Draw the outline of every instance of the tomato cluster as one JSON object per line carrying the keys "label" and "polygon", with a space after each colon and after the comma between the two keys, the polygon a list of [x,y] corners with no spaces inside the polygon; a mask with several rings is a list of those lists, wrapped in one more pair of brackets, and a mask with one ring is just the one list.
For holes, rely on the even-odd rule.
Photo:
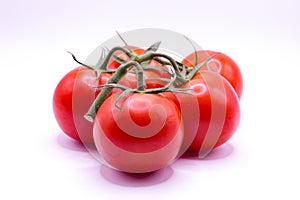
{"label": "tomato cluster", "polygon": [[53,108],[56,119],[63,132],[70,137],[86,145],[94,145],[103,162],[115,169],[133,173],[141,173],[154,171],[167,166],[186,153],[194,153],[204,156],[210,151],[228,141],[238,127],[240,116],[239,100],[242,94],[243,82],[240,69],[232,59],[223,53],[212,51],[197,51],[192,53],[180,62],[175,60],[169,55],[162,53],[158,53],[159,42],[146,49],[132,46],[116,47],[107,52],[100,58],[98,66],[88,66],[80,62],[72,55],[76,62],[83,65],[74,69],[65,75],[58,84],[54,92],[53,101]]}

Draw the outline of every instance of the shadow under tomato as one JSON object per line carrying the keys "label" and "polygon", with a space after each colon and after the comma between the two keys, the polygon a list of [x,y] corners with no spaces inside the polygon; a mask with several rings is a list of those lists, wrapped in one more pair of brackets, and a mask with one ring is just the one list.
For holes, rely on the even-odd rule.
{"label": "shadow under tomato", "polygon": [[62,133],[59,133],[56,138],[56,142],[62,147],[66,149],[67,149],[80,152],[87,152],[87,150],[83,144],[66,136]]}
{"label": "shadow under tomato", "polygon": [[187,153],[181,156],[182,159],[203,160],[214,160],[221,159],[227,157],[233,153],[234,149],[233,145],[229,143],[227,143],[223,144],[223,145],[216,148],[211,151],[203,158],[199,158],[197,153]]}
{"label": "shadow under tomato", "polygon": [[111,168],[105,165],[101,165],[100,172],[103,177],[110,182],[111,182],[118,185],[130,187],[142,187],[154,185],[161,183],[167,180],[171,177],[173,173],[173,169],[171,167],[167,167],[154,172],[142,173],[128,173],[119,171]]}

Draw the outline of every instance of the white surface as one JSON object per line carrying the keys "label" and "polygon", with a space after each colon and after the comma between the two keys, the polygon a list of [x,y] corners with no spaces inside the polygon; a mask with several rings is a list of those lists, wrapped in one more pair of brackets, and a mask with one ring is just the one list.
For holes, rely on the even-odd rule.
{"label": "white surface", "polygon": [[[1,1],[0,14],[0,68],[1,110],[0,171],[0,199],[165,199],[182,199],[196,197],[203,199],[273,199],[300,199],[298,184],[300,178],[299,141],[299,82],[300,27],[298,9],[300,5],[297,0],[273,1],[239,1],[235,0],[223,1],[152,1],[148,4],[141,1],[112,2],[100,1],[19,1]],[[78,146],[63,136],[54,119],[51,104],[54,87],[62,76],[77,65],[65,51],[72,51],[82,60],[98,45],[115,34],[115,30],[121,32],[143,27],[165,28],[185,34],[200,44],[203,48],[221,51],[229,55],[240,65],[244,78],[244,93],[241,101],[242,115],[239,129],[229,143],[220,148],[205,160],[181,159],[166,170],[148,177],[125,177],[104,168]]]}

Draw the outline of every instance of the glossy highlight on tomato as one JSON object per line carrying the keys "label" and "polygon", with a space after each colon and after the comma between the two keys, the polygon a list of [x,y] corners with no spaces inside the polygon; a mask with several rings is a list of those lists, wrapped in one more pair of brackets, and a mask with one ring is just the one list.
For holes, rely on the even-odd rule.
{"label": "glossy highlight on tomato", "polygon": [[[215,72],[207,71],[202,71],[186,84],[181,87],[192,88],[192,95],[180,94],[168,94],[167,97],[175,102],[182,112],[182,116],[185,128],[184,130],[186,143],[190,144],[187,149],[188,152],[206,152],[223,144],[231,138],[238,126],[240,119],[240,113],[239,100],[235,92],[230,84],[226,79]],[[187,112],[185,109],[197,105],[198,111],[196,109],[192,109]],[[197,122],[195,117],[199,111]],[[192,98],[196,98],[196,104],[194,99]],[[194,104],[191,104],[192,100]]]}
{"label": "glossy highlight on tomato", "polygon": [[99,78],[96,77],[96,72],[92,70],[85,67],[77,67],[69,72],[60,80],[55,89],[53,96],[53,109],[56,121],[64,133],[68,136],[80,142],[89,143],[93,143],[92,130],[93,125],[85,119],[84,120],[84,115],[88,108],[95,98],[100,91],[90,86],[97,85],[103,85],[107,82],[111,75],[103,72]]}
{"label": "glossy highlight on tomato", "polygon": [[[241,71],[235,61],[227,55],[223,53],[215,51],[209,50],[203,50],[201,51],[197,51],[196,54],[192,53],[185,58],[181,63],[189,67],[194,67],[195,65],[200,63],[211,57],[212,57],[212,60],[208,61],[198,72],[205,70],[213,71],[219,73],[228,80],[236,92],[240,100],[243,90],[243,80]],[[197,63],[196,61],[197,58]]]}
{"label": "glossy highlight on tomato", "polygon": [[120,108],[115,105],[114,95],[108,98],[100,108],[97,114],[94,125],[94,136],[96,147],[106,163],[118,170],[135,173],[140,173],[154,171],[165,167],[173,162],[179,152],[183,139],[183,125],[181,121],[180,113],[175,104],[164,97],[154,94],[144,94],[134,93],[123,99],[119,104]]}

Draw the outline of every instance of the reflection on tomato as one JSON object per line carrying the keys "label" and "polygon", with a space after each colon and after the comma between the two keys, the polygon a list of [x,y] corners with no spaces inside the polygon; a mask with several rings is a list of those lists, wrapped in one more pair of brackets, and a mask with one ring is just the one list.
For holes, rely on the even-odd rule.
{"label": "reflection on tomato", "polygon": [[174,161],[180,149],[183,139],[183,128],[180,113],[175,104],[168,99],[156,94],[144,94],[134,93],[122,99],[118,104],[121,108],[115,107],[115,100],[119,95],[117,94],[110,96],[98,110],[94,125],[94,138],[97,149],[105,162],[114,168],[122,171],[136,173],[151,172],[165,167]]}
{"label": "reflection on tomato", "polygon": [[[182,87],[191,88],[193,95],[185,94],[168,94],[167,97],[173,100],[180,109],[181,110],[185,129],[185,141],[191,143],[188,148],[188,152],[210,151],[212,149],[223,144],[231,138],[238,126],[240,118],[240,110],[238,97],[228,81],[217,73],[208,71],[202,71],[195,76],[192,80]],[[190,109],[187,113],[186,108],[194,106],[195,108],[193,97],[196,98],[196,102],[198,109]],[[198,115],[198,121],[196,119]]]}
{"label": "reflection on tomato", "polygon": [[93,142],[92,131],[92,123],[88,122],[84,117],[84,113],[85,114],[95,98],[95,96],[101,91],[96,91],[90,86],[101,84],[99,85],[106,84],[111,75],[106,73],[102,73],[98,80],[96,77],[96,72],[92,70],[85,67],[77,67],[65,75],[60,81],[56,87],[54,92],[53,99],[53,109],[56,120],[58,124],[64,133],[70,137],[80,142],[89,143]]}
{"label": "reflection on tomato", "polygon": [[238,66],[233,59],[223,53],[218,52],[209,50],[205,50],[201,51],[197,51],[197,63],[196,61],[196,57],[195,53],[193,53],[187,56],[182,62],[185,66],[192,67],[196,64],[198,64],[213,56],[213,59],[211,60],[201,68],[199,72],[203,70],[207,70],[217,72],[221,74],[222,76],[226,78],[233,87],[237,94],[239,98],[241,98],[243,89],[243,80],[241,72]]}

